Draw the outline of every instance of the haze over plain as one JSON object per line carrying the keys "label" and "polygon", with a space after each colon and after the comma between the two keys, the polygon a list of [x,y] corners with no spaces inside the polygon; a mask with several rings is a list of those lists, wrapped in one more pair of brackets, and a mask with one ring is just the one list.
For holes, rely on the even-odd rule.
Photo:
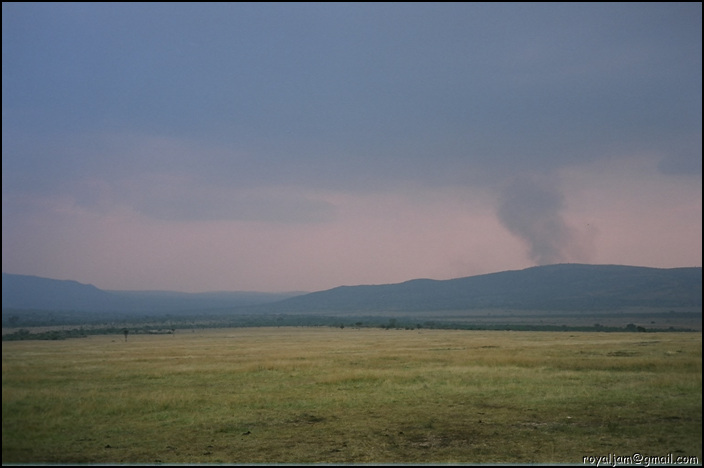
{"label": "haze over plain", "polygon": [[287,3],[43,4],[3,3],[2,272],[81,281],[105,289],[316,291],[341,285],[394,283],[416,278],[446,279],[565,262],[663,267],[702,266],[701,116],[701,3],[516,4],[450,3]]}

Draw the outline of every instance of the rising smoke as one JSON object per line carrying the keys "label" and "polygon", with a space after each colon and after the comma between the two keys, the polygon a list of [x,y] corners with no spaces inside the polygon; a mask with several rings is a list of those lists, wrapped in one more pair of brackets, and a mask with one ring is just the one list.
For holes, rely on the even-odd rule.
{"label": "rising smoke", "polygon": [[515,179],[505,187],[501,194],[497,213],[500,220],[508,230],[528,244],[530,258],[539,265],[571,262],[588,262],[591,250],[591,242],[589,238],[567,224],[562,213],[565,206],[564,197],[557,182],[552,178],[533,176],[522,176]]}

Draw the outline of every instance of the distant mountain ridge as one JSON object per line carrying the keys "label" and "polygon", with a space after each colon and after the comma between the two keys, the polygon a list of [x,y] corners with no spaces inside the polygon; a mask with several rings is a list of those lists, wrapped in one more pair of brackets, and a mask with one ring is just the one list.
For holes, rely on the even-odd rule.
{"label": "distant mountain ridge", "polygon": [[267,293],[243,291],[198,293],[188,293],[168,291],[116,291],[102,290],[90,284],[85,284],[70,280],[59,280],[33,276],[2,273],[2,309],[26,309],[88,311],[159,312],[229,308],[247,306],[282,300],[300,293]]}
{"label": "distant mountain ridge", "polygon": [[575,310],[601,310],[634,307],[702,307],[702,267],[664,269],[616,265],[558,264],[447,280],[418,279],[396,284],[378,285],[343,286],[324,291],[294,297],[270,305],[277,310],[293,312],[329,312],[352,311],[358,312],[493,309]]}
{"label": "distant mountain ridge", "polygon": [[231,308],[232,312],[265,313],[375,313],[389,311],[409,311],[475,310],[479,309],[588,311],[644,307],[702,307],[702,267],[693,267],[665,269],[617,265],[555,264],[447,280],[416,279],[397,284],[344,286],[308,294],[285,293],[280,294],[247,292],[185,293],[162,291],[107,291],[73,281],[60,280],[2,273],[2,309],[80,310],[89,311],[137,311],[160,312]]}
{"label": "distant mountain ridge", "polygon": [[113,299],[109,293],[89,284],[84,284],[71,280],[58,280],[26,275],[18,275],[2,273],[2,305],[3,309],[7,308],[59,310],[64,309],[74,310],[91,309],[103,310]]}

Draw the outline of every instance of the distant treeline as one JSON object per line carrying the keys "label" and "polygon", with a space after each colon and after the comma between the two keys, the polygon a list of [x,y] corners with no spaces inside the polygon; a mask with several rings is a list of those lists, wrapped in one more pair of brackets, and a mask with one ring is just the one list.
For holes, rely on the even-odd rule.
{"label": "distant treeline", "polygon": [[85,327],[67,329],[32,332],[24,328],[2,336],[2,341],[33,340],[62,340],[72,338],[84,338],[90,335],[115,335],[124,336],[126,340],[131,335],[156,334],[166,334],[175,335],[185,332],[193,332],[197,329],[216,328],[278,327],[309,327],[313,326],[342,328],[379,328],[391,330],[416,330],[427,329],[472,330],[533,331],[619,332],[696,332],[696,329],[671,327],[665,328],[645,327],[630,323],[622,327],[602,325],[598,323],[590,326],[564,325],[494,324],[477,324],[430,320],[420,322],[402,318],[366,317],[355,317],[345,320],[338,317],[327,317],[315,315],[278,315],[276,316],[240,316],[227,320],[200,321],[187,323],[175,321],[166,325],[164,322],[143,324],[139,323]]}

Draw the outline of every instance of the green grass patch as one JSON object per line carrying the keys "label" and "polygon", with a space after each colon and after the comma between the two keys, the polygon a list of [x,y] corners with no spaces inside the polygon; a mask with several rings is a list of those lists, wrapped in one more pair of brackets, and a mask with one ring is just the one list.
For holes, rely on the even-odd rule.
{"label": "green grass patch", "polygon": [[3,342],[3,394],[2,463],[566,463],[581,464],[584,456],[641,453],[652,456],[681,455],[702,457],[701,333],[591,333],[311,328],[245,328],[206,330],[169,335],[89,336],[80,340]]}

